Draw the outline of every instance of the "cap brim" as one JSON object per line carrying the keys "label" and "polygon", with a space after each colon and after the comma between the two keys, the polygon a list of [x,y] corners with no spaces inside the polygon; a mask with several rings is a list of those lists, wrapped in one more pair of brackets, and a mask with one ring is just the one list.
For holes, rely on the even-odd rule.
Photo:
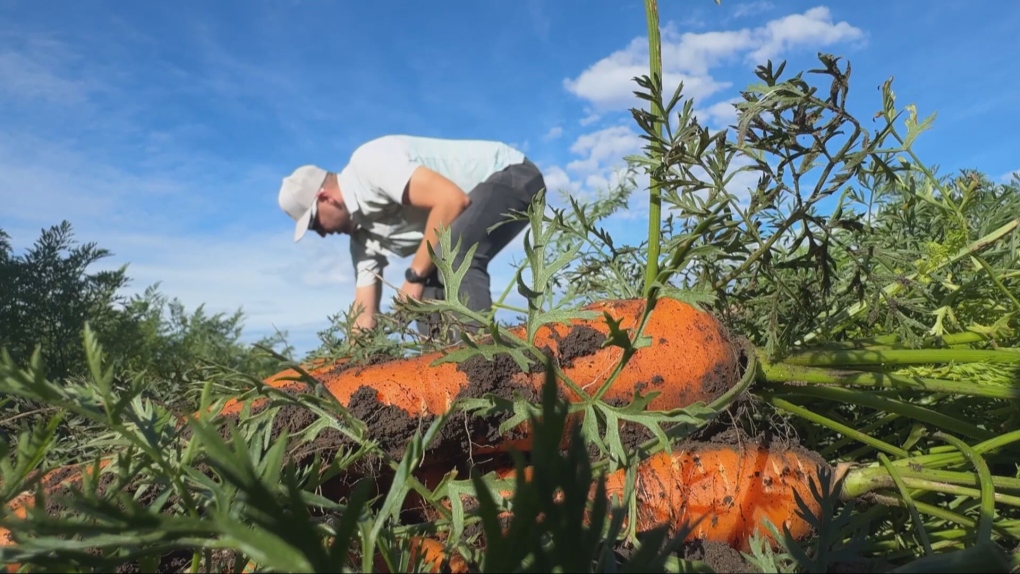
{"label": "cap brim", "polygon": [[294,240],[296,242],[300,240],[310,228],[310,223],[313,216],[314,209],[314,205],[310,208],[296,221]]}

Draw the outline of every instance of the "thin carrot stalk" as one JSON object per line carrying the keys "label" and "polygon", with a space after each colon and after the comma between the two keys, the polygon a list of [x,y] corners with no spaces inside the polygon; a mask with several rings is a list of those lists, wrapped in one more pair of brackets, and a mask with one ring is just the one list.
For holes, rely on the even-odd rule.
{"label": "thin carrot stalk", "polygon": [[837,350],[823,349],[798,352],[783,358],[782,362],[786,364],[819,367],[854,367],[876,365],[903,365],[937,363],[963,363],[974,362],[997,363],[1020,363],[1020,354],[1007,351],[971,349],[893,349],[883,350],[849,349]]}
{"label": "thin carrot stalk", "polygon": [[1020,398],[1020,389],[1001,385],[985,385],[968,382],[867,371],[813,367],[761,361],[760,366],[761,373],[760,380],[770,383],[793,383],[867,387],[945,393],[1003,399]]}

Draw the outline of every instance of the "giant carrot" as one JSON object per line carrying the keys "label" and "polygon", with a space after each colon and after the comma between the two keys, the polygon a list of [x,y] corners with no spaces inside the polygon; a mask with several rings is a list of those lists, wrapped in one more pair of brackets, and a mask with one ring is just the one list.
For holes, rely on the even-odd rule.
{"label": "giant carrot", "polygon": [[[629,402],[636,392],[659,394],[646,406],[651,410],[673,410],[701,402],[710,403],[735,385],[740,376],[740,353],[723,326],[709,313],[674,299],[658,299],[643,332],[651,344],[636,350],[601,399],[618,404]],[[357,415],[374,412],[381,408],[412,418],[435,417],[448,412],[456,399],[463,397],[478,398],[488,391],[509,398],[512,390],[537,401],[545,373],[520,371],[511,361],[485,361],[480,356],[463,364],[449,363],[431,364],[442,355],[441,351],[357,368],[333,368],[324,364],[311,373],[342,404]],[[623,356],[623,348],[603,345],[610,330],[604,317],[591,320],[576,320],[567,325],[557,323],[543,325],[536,334],[535,347],[551,352],[563,373],[589,394],[605,383]],[[583,309],[604,313],[619,323],[619,329],[635,329],[646,305],[644,299],[608,301],[590,304]],[[513,443],[505,436],[471,437],[472,454],[506,450],[510,446],[527,449],[527,431]],[[288,370],[267,379],[266,383],[279,388],[301,389],[302,383],[286,380],[297,372]],[[232,399],[221,408],[220,415],[238,415],[244,403]],[[583,398],[564,383],[559,388],[567,400],[575,402]],[[410,437],[409,430],[407,436],[390,437],[392,442],[403,446]],[[408,423],[402,426],[412,430],[420,425]],[[523,326],[513,332],[523,337]],[[268,399],[254,401],[255,406]]]}
{"label": "giant carrot", "polygon": [[[641,533],[665,525],[674,536],[688,528],[686,539],[723,543],[742,551],[748,552],[751,537],[758,531],[775,549],[777,542],[765,524],[769,520],[781,533],[787,528],[794,540],[802,540],[811,534],[811,528],[797,504],[795,492],[814,516],[818,516],[821,506],[812,493],[811,482],[821,491],[819,475],[822,468],[831,472],[831,467],[817,454],[795,447],[766,446],[748,441],[740,445],[700,442],[674,447],[673,451],[661,451],[638,463],[634,488],[635,512],[628,520],[633,520],[636,531]],[[626,469],[621,469],[605,476],[606,496],[612,504],[622,505],[626,482]],[[495,476],[513,481],[516,472],[510,468],[497,470]],[[523,476],[530,482],[533,469],[527,466]],[[513,489],[499,492],[502,497],[512,499]],[[511,510],[500,516],[505,519],[513,518]],[[595,496],[594,485],[588,496]]]}
{"label": "giant carrot", "polygon": [[[725,329],[711,314],[674,299],[662,298],[650,313],[644,332],[651,345],[637,349],[603,397],[606,401],[627,402],[638,392],[659,392],[647,408],[665,410],[685,407],[699,401],[710,402],[730,389],[739,380],[740,355]],[[308,372],[347,408],[366,405],[398,410],[408,417],[433,417],[446,413],[456,398],[482,392],[500,393],[510,387],[538,399],[545,373],[496,372],[493,363],[475,361],[476,372],[453,363],[430,364],[441,356],[440,352],[351,369],[336,363],[310,365]],[[590,394],[606,381],[624,352],[619,347],[601,346],[610,330],[604,318],[541,326],[534,344],[549,351],[567,376]],[[593,303],[584,309],[608,314],[620,329],[635,329],[644,310],[645,300],[618,300]],[[502,437],[467,436],[469,452],[458,452],[459,457],[489,450],[504,450],[510,446],[527,449],[527,433],[524,437],[511,442]],[[265,384],[278,388],[303,389],[302,383],[294,381],[299,371],[289,368],[266,379]],[[243,403],[231,399],[219,414],[237,416]],[[559,386],[568,401],[581,398],[566,385]],[[402,449],[410,435],[390,438]],[[512,331],[523,338],[523,326]]]}
{"label": "giant carrot", "polygon": [[[809,523],[797,512],[796,492],[816,516],[820,510],[819,502],[814,499],[810,486],[811,480],[819,487],[819,469],[829,467],[822,458],[804,450],[747,443],[743,445],[700,444],[669,452],[663,451],[642,462],[637,472],[636,491],[638,502],[636,526],[639,531],[665,524],[675,531],[687,525],[693,526],[688,538],[724,542],[741,551],[749,551],[749,539],[757,531],[776,544],[765,524],[767,519],[782,532],[786,527],[796,541],[805,538],[811,531]],[[624,492],[625,475],[620,471],[607,476],[607,494],[613,498]]]}

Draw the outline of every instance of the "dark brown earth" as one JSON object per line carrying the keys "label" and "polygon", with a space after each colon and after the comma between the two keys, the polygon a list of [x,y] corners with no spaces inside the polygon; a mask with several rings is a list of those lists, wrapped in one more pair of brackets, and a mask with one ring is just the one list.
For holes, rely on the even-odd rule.
{"label": "dark brown earth", "polygon": [[81,472],[81,467],[77,466],[64,466],[45,476],[41,482],[45,486],[49,486],[57,484],[67,478],[80,472]]}
{"label": "dark brown earth", "polygon": [[[464,463],[464,457],[477,447],[494,445],[504,440],[522,439],[526,436],[525,424],[510,430],[504,435],[500,435],[498,427],[512,416],[512,412],[496,410],[485,415],[460,413],[451,416],[429,446],[427,455],[432,462]],[[416,430],[425,431],[435,418],[431,416],[413,416],[400,408],[380,404],[373,390],[363,386],[352,396],[348,409],[353,415],[367,424],[370,438],[374,440],[392,457],[400,459],[410,438]],[[489,395],[509,401],[520,398],[533,402],[541,400],[538,392],[534,387],[512,380],[523,371],[508,353],[500,353],[490,359],[477,355],[459,363],[456,368],[467,376],[468,383],[453,399],[482,398]],[[597,330],[584,326],[575,326],[559,344],[559,359],[572,362],[576,358],[591,354],[599,349],[604,338]],[[528,366],[528,372],[532,373],[542,369],[537,361]],[[552,356],[550,349],[545,349],[546,354]]]}
{"label": "dark brown earth", "polygon": [[378,400],[376,390],[367,386],[361,386],[352,395],[347,408],[352,415],[367,424],[369,438],[376,441],[389,456],[399,460],[403,455],[408,442],[416,430],[425,431],[431,422],[432,417],[413,417],[401,408],[391,405],[383,405]]}
{"label": "dark brown earth", "polygon": [[575,359],[593,354],[600,349],[606,337],[603,333],[586,325],[575,325],[559,343],[559,359],[561,366],[568,368],[572,366]]}
{"label": "dark brown earth", "polygon": [[[161,557],[155,572],[162,574],[172,574],[188,572],[192,561],[193,552],[189,550],[179,549],[165,554]],[[137,561],[130,561],[118,566],[115,571],[119,574],[130,574],[142,572],[141,567]]]}
{"label": "dark brown earth", "polygon": [[684,545],[683,555],[685,559],[703,561],[715,572],[720,574],[729,573],[742,573],[761,572],[747,561],[738,550],[722,542],[694,540]]}
{"label": "dark brown earth", "polygon": [[[377,442],[386,454],[395,459],[401,458],[414,431],[425,431],[434,420],[434,416],[413,416],[400,408],[380,403],[373,389],[364,385],[352,395],[346,410],[366,424],[369,438]],[[473,445],[493,445],[503,440],[524,438],[526,431],[524,424],[501,437],[498,428],[513,414],[505,410],[483,415],[456,414],[449,419],[427,451],[432,461],[462,461]],[[455,398],[481,398],[488,394],[511,401],[517,396],[536,403],[540,398],[535,389],[511,380],[521,369],[509,354],[500,354],[489,360],[479,355],[463,361],[456,368],[467,375],[468,384]],[[288,449],[287,458],[298,464],[307,463],[315,453],[327,461],[343,448],[354,448],[353,442],[335,429],[325,429],[309,442]],[[605,337],[597,330],[583,325],[573,327],[559,342],[558,360],[567,367],[577,358],[592,354],[600,348]],[[317,420],[317,414],[298,405],[287,405],[280,408],[274,419],[270,437],[277,438],[285,428],[289,434],[298,433]],[[323,376],[332,376],[354,369],[361,369],[395,360],[393,356],[377,354],[356,363],[340,363]],[[380,461],[366,456],[362,470],[371,474],[380,470]],[[221,437],[227,438],[227,422],[238,423],[237,415],[222,416]],[[279,390],[293,394],[304,392],[304,387],[297,385]],[[252,408],[253,415],[268,407],[268,401]],[[527,369],[532,372],[541,368],[537,361]],[[545,353],[551,357],[552,352],[546,347]]]}
{"label": "dark brown earth", "polygon": [[[79,481],[74,481],[50,492],[47,496],[45,504],[46,513],[52,516],[58,516],[66,511],[74,512],[68,507],[59,499],[73,495],[73,490],[83,488]],[[161,573],[186,572],[190,567],[192,552],[187,550],[178,550],[162,555],[156,571]],[[114,472],[102,472],[96,484],[96,497],[109,498],[116,495],[110,491],[118,486],[118,478]],[[148,487],[136,500],[137,504],[149,507],[165,490],[158,485],[148,483]],[[144,480],[136,478],[120,489],[120,493],[133,497],[142,486]],[[141,572],[140,566],[135,560],[119,565],[115,570],[119,573]],[[160,509],[164,513],[174,513],[179,498],[171,495]],[[61,480],[73,474],[62,469],[54,473],[54,477],[59,476]],[[90,553],[98,555],[100,551],[94,548]],[[54,485],[58,479],[51,479]],[[15,534],[14,541],[18,540]]]}

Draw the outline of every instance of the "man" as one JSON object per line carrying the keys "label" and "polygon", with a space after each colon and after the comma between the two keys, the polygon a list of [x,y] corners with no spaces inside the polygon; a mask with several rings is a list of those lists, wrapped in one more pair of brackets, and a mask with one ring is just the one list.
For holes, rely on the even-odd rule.
{"label": "man", "polygon": [[[355,329],[374,328],[381,298],[381,276],[390,256],[403,257],[412,256],[398,296],[424,300],[445,298],[440,275],[431,260],[427,247],[429,243],[440,257],[437,228],[450,227],[452,246],[461,240],[461,252],[453,256],[454,269],[462,263],[463,255],[474,243],[478,245],[461,286],[461,298],[471,310],[485,312],[492,306],[488,262],[528,225],[524,220],[511,221],[489,232],[490,227],[507,219],[513,211],[526,211],[533,197],[546,186],[541,172],[521,152],[505,144],[491,141],[440,139],[391,134],[365,143],[353,152],[347,165],[337,173],[310,165],[301,166],[283,180],[278,197],[281,208],[296,221],[295,242],[301,239],[310,228],[323,237],[336,233],[350,234],[350,251],[356,278],[354,299]],[[417,324],[422,334],[435,336],[434,325]]]}

